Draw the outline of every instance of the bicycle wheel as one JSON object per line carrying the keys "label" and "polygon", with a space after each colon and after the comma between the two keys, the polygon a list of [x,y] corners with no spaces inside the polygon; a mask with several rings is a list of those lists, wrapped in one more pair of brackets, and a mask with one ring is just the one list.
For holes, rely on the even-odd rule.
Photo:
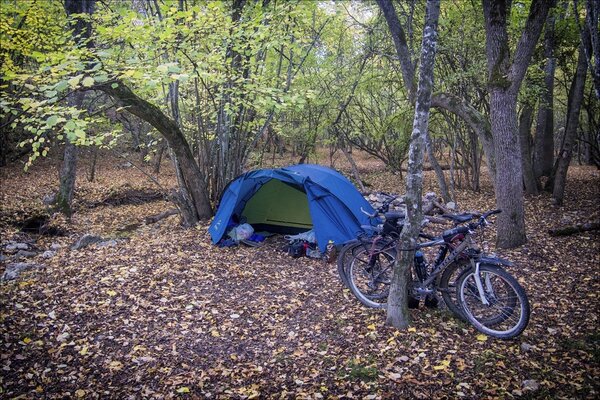
{"label": "bicycle wheel", "polygon": [[377,243],[372,250],[372,244],[361,244],[352,251],[352,258],[348,265],[346,270],[349,288],[362,304],[368,307],[377,308],[385,308],[386,306],[393,270],[396,259],[396,253],[394,248],[384,243],[381,244]]}
{"label": "bicycle wheel", "polygon": [[342,282],[345,287],[349,287],[347,275],[347,267],[350,263],[354,257],[353,253],[356,248],[362,244],[357,240],[345,244],[338,255],[337,260],[337,267],[338,273]]}
{"label": "bicycle wheel", "polygon": [[483,294],[488,304],[484,304],[477,288],[474,268],[462,273],[457,282],[457,298],[466,319],[478,330],[490,336],[508,340],[521,334],[528,324],[530,315],[530,306],[525,292],[517,280],[502,268],[491,265],[481,265],[479,269],[479,275],[483,290]]}
{"label": "bicycle wheel", "polygon": [[457,297],[456,285],[460,275],[470,264],[458,261],[455,261],[448,266],[443,272],[440,278],[437,286],[448,309],[458,318],[464,321],[467,321],[463,313]]}

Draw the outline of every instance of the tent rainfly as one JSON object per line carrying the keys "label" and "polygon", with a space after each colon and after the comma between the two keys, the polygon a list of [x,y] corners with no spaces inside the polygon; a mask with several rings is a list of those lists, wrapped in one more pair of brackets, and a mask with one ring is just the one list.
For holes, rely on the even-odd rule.
{"label": "tent rainfly", "polygon": [[209,228],[213,244],[218,243],[225,234],[230,221],[244,221],[252,225],[256,231],[267,231],[279,233],[296,233],[314,229],[319,249],[324,252],[329,241],[339,245],[353,239],[361,232],[361,225],[372,225],[369,217],[362,212],[360,208],[369,213],[374,213],[373,208],[363,197],[349,180],[335,170],[319,165],[302,164],[276,169],[263,169],[245,173],[228,184],[223,193],[215,216]]}

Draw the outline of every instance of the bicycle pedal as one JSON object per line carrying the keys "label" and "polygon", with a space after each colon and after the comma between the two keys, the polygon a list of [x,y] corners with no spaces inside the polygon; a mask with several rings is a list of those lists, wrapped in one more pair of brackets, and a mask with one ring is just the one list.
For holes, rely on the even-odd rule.
{"label": "bicycle pedal", "polygon": [[435,296],[426,296],[425,301],[425,306],[429,308],[437,308],[439,304],[439,299]]}
{"label": "bicycle pedal", "polygon": [[408,308],[411,309],[418,309],[419,307],[419,299],[413,297],[409,297],[408,300]]}

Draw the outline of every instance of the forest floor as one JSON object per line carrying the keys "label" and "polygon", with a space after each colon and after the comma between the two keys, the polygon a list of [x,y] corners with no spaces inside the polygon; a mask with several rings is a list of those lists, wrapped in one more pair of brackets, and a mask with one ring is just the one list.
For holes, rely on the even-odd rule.
{"label": "forest floor", "polygon": [[[302,398],[392,399],[397,398],[598,398],[600,394],[600,303],[600,235],[598,231],[553,238],[546,233],[551,228],[599,219],[600,172],[594,168],[574,166],[570,170],[564,207],[554,207],[548,194],[526,198],[528,244],[513,250],[494,250],[492,228],[486,236],[493,251],[519,264],[511,270],[527,291],[533,309],[529,326],[518,339],[503,341],[480,335],[474,328],[453,318],[445,309],[411,309],[412,327],[403,332],[385,325],[385,312],[363,307],[340,282],[334,264],[307,258],[293,259],[280,250],[284,240],[274,237],[260,248],[238,247],[223,249],[212,246],[207,232],[208,222],[193,229],[180,228],[177,215],[146,226],[143,218],[172,208],[168,201],[114,201],[135,189],[147,192],[158,190],[143,174],[108,155],[100,158],[95,183],[84,179],[88,165],[81,163],[76,196],[76,211],[70,223],[57,216],[50,223],[64,231],[62,236],[34,236],[20,232],[17,222],[44,209],[41,199],[57,186],[57,160],[42,160],[25,174],[20,164],[0,169],[1,188],[0,227],[4,249],[8,240],[32,241],[40,251],[58,247],[55,257],[32,259],[46,267],[22,273],[17,279],[0,283],[0,398]],[[373,190],[403,192],[404,185],[400,178],[385,171],[381,163],[362,157],[359,163],[363,177]],[[482,192],[456,191],[459,210],[487,210],[495,207],[491,187],[484,182]],[[70,250],[70,246],[86,232],[118,240],[110,245]],[[159,180],[166,189],[174,186],[175,178],[166,161]],[[428,172],[425,191],[437,191],[434,177]]]}

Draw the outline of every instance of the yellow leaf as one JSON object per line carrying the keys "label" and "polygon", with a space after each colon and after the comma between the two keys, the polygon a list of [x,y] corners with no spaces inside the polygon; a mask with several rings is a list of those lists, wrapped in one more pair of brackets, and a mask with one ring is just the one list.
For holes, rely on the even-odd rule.
{"label": "yellow leaf", "polygon": [[449,365],[450,364],[450,360],[445,360],[440,363],[442,364],[433,367],[434,370],[442,370],[446,369]]}
{"label": "yellow leaf", "polygon": [[212,336],[215,337],[220,337],[220,333],[216,330],[212,330],[211,333]]}
{"label": "yellow leaf", "polygon": [[88,352],[88,348],[89,347],[85,346],[80,350],[79,354],[82,355],[86,355]]}
{"label": "yellow leaf", "polygon": [[181,393],[181,394],[185,393],[189,393],[190,391],[191,390],[187,387],[182,387],[178,389],[177,388],[177,393]]}
{"label": "yellow leaf", "polygon": [[118,370],[122,369],[123,365],[121,362],[117,361],[113,361],[109,363],[109,368],[114,370]]}
{"label": "yellow leaf", "polygon": [[28,337],[27,337],[23,339],[23,342],[26,344],[30,343],[32,340]]}
{"label": "yellow leaf", "polygon": [[408,332],[416,332],[416,328],[414,327],[409,327],[408,330]]}
{"label": "yellow leaf", "polygon": [[371,324],[366,327],[370,330],[376,330],[376,326],[373,324]]}
{"label": "yellow leaf", "polygon": [[75,393],[78,398],[81,398],[85,396],[86,394],[85,390],[81,389],[78,389]]}
{"label": "yellow leaf", "polygon": [[486,337],[488,336],[484,334],[480,334],[478,335],[477,335],[476,339],[479,341],[486,341],[488,337]]}
{"label": "yellow leaf", "polygon": [[106,293],[110,296],[113,297],[117,295],[117,292],[116,292],[112,290],[108,290]]}

